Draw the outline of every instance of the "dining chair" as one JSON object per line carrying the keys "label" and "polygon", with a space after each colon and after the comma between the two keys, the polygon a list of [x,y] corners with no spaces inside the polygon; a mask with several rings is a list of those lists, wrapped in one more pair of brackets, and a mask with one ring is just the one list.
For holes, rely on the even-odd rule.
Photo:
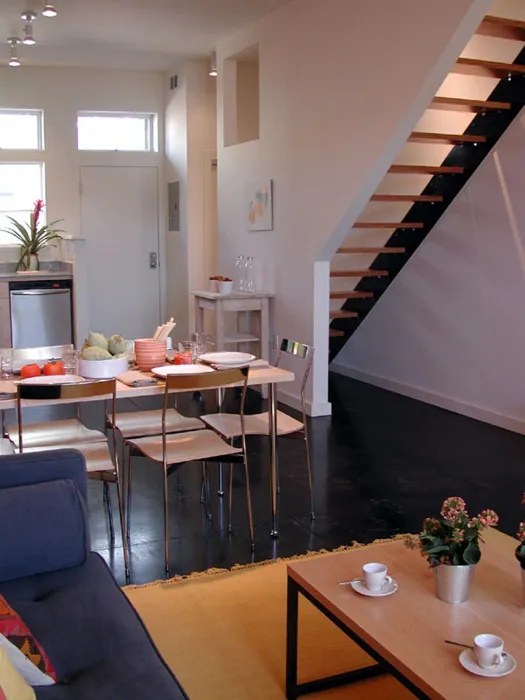
{"label": "dining chair", "polygon": [[[302,421],[297,420],[291,416],[281,411],[277,410],[277,437],[299,434],[304,438],[307,474],[310,499],[310,519],[315,520],[312,471],[311,464],[311,454],[306,416],[305,390],[313,360],[314,348],[308,345],[287,339],[283,339],[279,346],[278,354],[275,366],[279,367],[284,357],[289,356],[299,359],[304,362],[304,370],[300,390]],[[241,435],[241,423],[237,414],[221,413],[201,415],[201,420],[225,440],[233,441]],[[244,416],[245,435],[269,436],[270,432],[270,416],[268,412]],[[231,482],[230,484],[230,500],[231,498]]]}
{"label": "dining chair", "polygon": [[[55,446],[62,443],[70,445],[82,443],[103,442],[107,440],[104,431],[90,429],[85,426],[81,417],[80,405],[78,403],[76,407],[77,414],[76,418],[72,418],[29,424],[24,427],[24,441],[26,449],[50,446]],[[48,347],[20,349],[13,349],[13,363],[15,367],[20,365],[38,360],[42,362],[49,358],[60,359],[64,351],[73,349],[73,344]],[[15,451],[19,452],[19,444],[18,425],[13,424],[6,427],[4,431],[7,438],[13,443]]]}
{"label": "dining chair", "polygon": [[71,448],[79,450],[84,456],[88,478],[101,481],[103,485],[104,504],[107,510],[111,541],[115,538],[109,484],[116,483],[126,580],[129,580],[129,556],[127,542],[125,535],[125,524],[116,439],[116,429],[111,430],[113,458],[108,439],[103,433],[103,439],[95,442],[85,441],[68,441],[61,438],[53,443],[49,439],[43,444],[35,445],[30,439],[26,442],[26,429],[23,424],[24,408],[35,406],[38,401],[53,402],[65,401],[74,403],[85,399],[110,401],[110,411],[114,423],[116,411],[116,379],[58,384],[36,384],[21,382],[17,387],[18,451],[24,453],[47,451],[58,448]]}
{"label": "dining chair", "polygon": [[[219,461],[244,464],[248,517],[251,547],[254,548],[254,536],[252,510],[244,425],[244,409],[249,367],[238,368],[191,375],[167,375],[166,380],[162,413],[162,435],[126,440],[129,450],[127,485],[127,534],[129,539],[131,518],[132,473],[133,456],[139,454],[162,466],[163,472],[163,494],[165,561],[166,576],[169,576],[169,522],[168,499],[168,476],[185,462],[201,461],[202,465],[202,473],[205,485],[205,504],[207,517],[211,519],[210,494],[207,463]],[[234,447],[223,440],[214,431],[205,429],[179,433],[168,433],[168,400],[170,392],[193,391],[201,391],[224,388],[231,386],[242,386],[239,414],[242,444],[241,448]]]}

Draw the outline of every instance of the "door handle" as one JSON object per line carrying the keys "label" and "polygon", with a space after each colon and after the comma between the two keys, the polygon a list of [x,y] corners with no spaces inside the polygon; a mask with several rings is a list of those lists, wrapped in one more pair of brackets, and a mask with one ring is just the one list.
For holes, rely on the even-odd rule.
{"label": "door handle", "polygon": [[149,255],[149,267],[152,269],[156,269],[158,266],[157,253],[155,252],[150,252]]}

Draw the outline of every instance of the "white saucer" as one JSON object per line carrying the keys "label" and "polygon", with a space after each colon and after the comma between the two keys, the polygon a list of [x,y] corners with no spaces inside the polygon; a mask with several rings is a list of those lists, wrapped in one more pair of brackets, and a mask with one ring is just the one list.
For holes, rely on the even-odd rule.
{"label": "white saucer", "polygon": [[363,580],[352,581],[351,584],[352,588],[359,594],[371,597],[383,597],[388,596],[394,593],[398,590],[398,583],[392,578],[388,581],[387,581],[379,591],[372,591],[367,588]]}
{"label": "white saucer", "polygon": [[169,365],[157,367],[151,370],[154,375],[164,378],[169,375],[185,375],[206,373],[215,371],[210,366],[195,364],[183,364],[179,365]]}
{"label": "white saucer", "polygon": [[20,380],[20,383],[25,384],[42,384],[46,385],[65,384],[73,384],[85,382],[86,378],[76,375],[39,375],[39,376],[27,378]]}
{"label": "white saucer", "polygon": [[215,365],[228,365],[232,366],[234,365],[241,366],[250,363],[257,358],[253,355],[248,353],[236,352],[213,352],[211,353],[207,353],[200,355],[199,359],[204,362]]}
{"label": "white saucer", "polygon": [[493,668],[487,669],[480,667],[476,662],[473,650],[469,649],[465,649],[459,656],[460,664],[468,671],[479,676],[496,678],[508,675],[516,669],[517,663],[514,658],[510,654],[506,652],[501,664]]}

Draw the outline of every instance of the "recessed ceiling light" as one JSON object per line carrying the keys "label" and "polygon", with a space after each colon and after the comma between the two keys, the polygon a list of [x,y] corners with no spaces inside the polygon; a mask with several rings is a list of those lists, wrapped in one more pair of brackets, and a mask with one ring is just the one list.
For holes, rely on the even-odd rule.
{"label": "recessed ceiling light", "polygon": [[210,68],[209,75],[213,77],[217,77],[218,74],[217,67],[216,52],[212,52],[211,57],[211,63]]}
{"label": "recessed ceiling light", "polygon": [[56,17],[58,13],[54,5],[49,3],[47,3],[42,11],[42,15],[49,18]]}
{"label": "recessed ceiling light", "polygon": [[24,37],[22,41],[26,45],[35,45],[36,41],[33,35],[33,20],[36,19],[37,15],[34,11],[26,11],[21,14],[21,18],[25,21],[24,28]]}
{"label": "recessed ceiling light", "polygon": [[10,37],[7,41],[10,47],[10,56],[9,60],[8,65],[12,67],[17,67],[21,65],[21,63],[18,54],[18,46],[22,41],[17,37]]}

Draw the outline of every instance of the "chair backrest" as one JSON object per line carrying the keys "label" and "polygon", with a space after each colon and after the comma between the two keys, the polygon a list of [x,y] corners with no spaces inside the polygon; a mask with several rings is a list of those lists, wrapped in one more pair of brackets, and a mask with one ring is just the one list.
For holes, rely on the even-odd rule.
{"label": "chair backrest", "polygon": [[305,368],[301,384],[301,398],[304,404],[304,394],[307,382],[313,361],[314,349],[313,347],[299,342],[287,339],[283,339],[279,345],[278,354],[276,362],[276,366],[280,366],[280,362],[284,355],[290,355],[305,361]]}
{"label": "chair backrest", "polygon": [[[111,413],[113,426],[115,425],[116,411],[116,379],[101,380],[59,384],[31,383],[22,381],[17,386],[17,403],[19,446],[20,452],[23,452],[23,426],[22,415],[23,401],[41,401],[52,402],[62,400],[74,402],[84,399],[92,399],[101,398],[110,399],[112,403]],[[116,438],[115,431],[113,427],[113,439],[115,444]]]}

